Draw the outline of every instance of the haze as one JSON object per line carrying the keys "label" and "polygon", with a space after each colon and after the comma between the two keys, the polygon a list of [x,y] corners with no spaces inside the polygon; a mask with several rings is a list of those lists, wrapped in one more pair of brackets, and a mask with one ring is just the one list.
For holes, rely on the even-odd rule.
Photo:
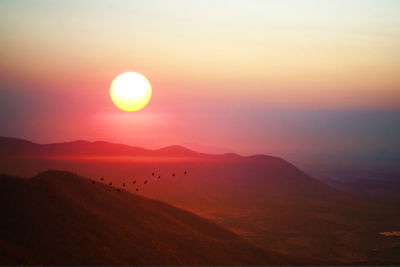
{"label": "haze", "polygon": [[[236,152],[244,154],[265,153],[284,157],[293,160],[380,160],[393,162],[398,160],[400,124],[400,1],[363,1],[95,1],[0,1],[0,32],[2,47],[0,54],[0,113],[1,135],[24,138],[41,143],[76,140],[102,140],[154,148],[175,144],[206,152]],[[153,97],[148,106],[139,112],[129,113],[118,110],[111,102],[108,89],[113,78],[124,71],[137,71],[149,78],[153,88]]]}

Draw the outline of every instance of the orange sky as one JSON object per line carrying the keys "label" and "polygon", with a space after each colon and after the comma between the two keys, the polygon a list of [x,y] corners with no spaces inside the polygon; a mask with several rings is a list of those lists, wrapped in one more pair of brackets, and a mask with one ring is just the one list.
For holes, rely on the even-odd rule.
{"label": "orange sky", "polygon": [[[214,152],[227,151],[255,153],[297,154],[299,150],[314,153],[328,149],[337,149],[340,142],[344,149],[364,148],[364,139],[356,134],[369,133],[366,139],[383,147],[391,147],[386,136],[389,126],[395,124],[400,102],[400,2],[395,0],[302,1],[101,1],[1,1],[0,6],[0,28],[2,48],[0,52],[0,87],[3,105],[0,122],[6,126],[0,134],[18,136],[42,142],[81,139],[100,139],[154,147],[178,143]],[[148,106],[140,112],[128,113],[117,110],[110,100],[108,94],[110,83],[115,76],[126,71],[136,71],[146,75],[153,87],[153,97]],[[380,133],[370,133],[377,124],[371,116],[381,118],[386,123]],[[357,130],[345,132],[349,114],[363,114],[350,123]],[[80,122],[91,127],[82,129]],[[329,128],[336,123],[340,125],[335,129]],[[319,121],[330,121],[324,126]],[[319,127],[327,127],[327,133]]]}

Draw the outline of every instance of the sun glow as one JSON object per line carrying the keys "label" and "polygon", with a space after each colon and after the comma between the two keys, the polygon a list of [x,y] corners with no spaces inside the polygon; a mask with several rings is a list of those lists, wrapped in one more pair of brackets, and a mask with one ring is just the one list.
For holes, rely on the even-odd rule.
{"label": "sun glow", "polygon": [[147,105],[150,100],[152,93],[151,85],[147,79],[142,75],[138,73],[134,72],[126,72],[116,77],[113,81],[110,88],[110,95],[112,100],[117,107],[123,110],[128,111],[135,111],[139,110],[143,108]]}

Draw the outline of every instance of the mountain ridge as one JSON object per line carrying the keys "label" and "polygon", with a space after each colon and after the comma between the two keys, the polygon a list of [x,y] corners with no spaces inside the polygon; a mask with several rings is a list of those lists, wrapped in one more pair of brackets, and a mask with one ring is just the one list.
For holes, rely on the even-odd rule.
{"label": "mountain ridge", "polygon": [[[110,183],[122,191],[127,190],[135,194],[162,201],[197,214],[240,235],[245,240],[263,249],[293,256],[297,259],[305,255],[315,261],[345,265],[357,262],[373,262],[367,259],[375,260],[373,252],[381,241],[374,234],[374,224],[379,216],[379,227],[385,228],[385,221],[381,219],[384,213],[380,213],[381,208],[373,204],[363,202],[322,183],[281,158],[264,155],[255,155],[246,157],[229,154],[221,155],[193,154],[180,147],[173,147],[161,153],[146,151],[144,156],[129,155],[130,148],[122,145],[123,155],[118,145],[105,146],[100,142],[82,149],[79,145],[58,146],[53,150],[42,149],[43,145],[32,145],[28,142],[8,142],[4,139],[0,144],[0,162],[0,172],[21,177],[30,177],[48,169],[67,170],[95,180]],[[354,248],[366,242],[370,245],[363,252]],[[13,147],[18,147],[19,151],[10,156],[5,150],[13,151]],[[394,222],[386,224],[393,229]],[[396,257],[389,253],[390,258]],[[392,212],[389,207],[386,212]]]}
{"label": "mountain ridge", "polygon": [[[78,140],[63,142],[48,143],[44,144],[34,142],[21,138],[8,137],[4,136],[0,136],[0,149],[5,147],[5,145],[18,145],[16,144],[22,145],[24,144],[32,146],[41,147],[50,147],[73,146],[78,146],[92,147],[96,145],[111,146],[117,147],[121,149],[127,150],[121,152],[135,152],[139,151],[146,155],[150,155],[152,153],[164,155],[170,154],[171,155],[182,155],[186,156],[191,155],[214,157],[219,157],[224,156],[234,158],[240,157],[241,158],[247,158],[251,159],[262,158],[273,158],[283,160],[282,158],[274,156],[263,154],[257,154],[246,156],[240,154],[234,153],[206,153],[193,150],[181,145],[170,145],[154,149],[150,149],[138,146],[130,145],[121,143],[117,143],[99,140],[93,141],[82,140]],[[1,149],[0,152],[4,152],[4,148],[3,151]]]}
{"label": "mountain ridge", "polygon": [[6,216],[0,222],[0,264],[21,265],[160,265],[227,265],[238,265],[295,264],[293,260],[275,253],[267,252],[247,243],[235,234],[203,218],[160,201],[149,199],[96,182],[67,171],[48,170],[28,179],[0,175],[0,213]]}

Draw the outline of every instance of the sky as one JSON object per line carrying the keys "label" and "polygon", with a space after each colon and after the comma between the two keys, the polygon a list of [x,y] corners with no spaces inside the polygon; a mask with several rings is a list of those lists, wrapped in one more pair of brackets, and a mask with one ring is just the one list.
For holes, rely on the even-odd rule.
{"label": "sky", "polygon": [[[154,148],[177,144],[200,151],[213,153],[236,152],[242,154],[270,154],[295,160],[318,161],[344,160],[361,161],[399,161],[400,155],[400,0],[377,0],[231,1],[150,0],[142,1],[8,1],[0,0],[0,135],[22,138],[41,143],[62,142],[80,139],[92,141],[102,140]],[[153,94],[149,104],[142,110],[131,113],[117,109],[110,99],[109,88],[115,76],[127,71],[136,71],[147,77],[152,85]]]}

